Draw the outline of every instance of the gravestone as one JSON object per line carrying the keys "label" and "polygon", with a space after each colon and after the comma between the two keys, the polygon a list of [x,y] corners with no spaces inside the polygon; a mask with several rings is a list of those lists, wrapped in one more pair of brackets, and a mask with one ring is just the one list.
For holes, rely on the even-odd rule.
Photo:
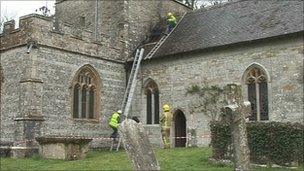
{"label": "gravestone", "polygon": [[240,85],[232,84],[225,86],[227,101],[228,101],[228,105],[224,107],[227,116],[228,116],[230,123],[232,139],[234,155],[233,154],[234,160],[234,165],[235,171],[246,171],[250,170],[250,155],[247,138],[246,122],[246,118],[249,116],[251,108],[250,106],[250,102],[247,101],[243,101],[242,93]]}
{"label": "gravestone", "polygon": [[119,127],[119,134],[122,139],[123,144],[129,158],[132,162],[134,170],[160,170],[160,168],[149,140],[144,128],[142,124],[141,123],[137,123],[133,120],[129,119],[125,119],[121,124]]}

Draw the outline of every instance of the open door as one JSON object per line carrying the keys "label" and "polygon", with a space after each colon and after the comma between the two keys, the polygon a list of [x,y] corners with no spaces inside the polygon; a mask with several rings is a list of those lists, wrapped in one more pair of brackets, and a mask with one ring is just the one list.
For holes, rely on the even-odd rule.
{"label": "open door", "polygon": [[186,136],[186,119],[183,112],[181,110],[177,110],[174,114],[174,131],[175,143],[175,147],[186,147],[186,143],[187,139],[185,138]]}

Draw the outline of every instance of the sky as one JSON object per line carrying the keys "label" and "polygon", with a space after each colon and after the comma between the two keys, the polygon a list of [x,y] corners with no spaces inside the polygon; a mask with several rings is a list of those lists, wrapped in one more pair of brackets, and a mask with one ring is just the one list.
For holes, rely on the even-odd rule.
{"label": "sky", "polygon": [[1,12],[1,14],[0,19],[2,20],[7,17],[10,19],[12,18],[16,20],[16,25],[18,25],[18,18],[25,15],[33,13],[39,13],[39,11],[37,12],[34,11],[37,9],[38,9],[43,6],[47,6],[50,10],[50,14],[54,14],[55,10],[54,8],[55,0],[39,0],[25,1],[5,0],[0,0]]}

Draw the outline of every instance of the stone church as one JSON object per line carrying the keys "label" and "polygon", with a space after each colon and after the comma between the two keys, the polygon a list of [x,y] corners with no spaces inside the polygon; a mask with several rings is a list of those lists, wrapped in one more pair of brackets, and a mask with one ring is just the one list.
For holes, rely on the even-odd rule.
{"label": "stone church", "polygon": [[[303,1],[299,0],[288,1],[276,0],[263,1],[255,0],[250,1],[244,0],[221,4],[194,11],[188,7],[174,0],[163,0],[140,1],[136,0],[118,1],[83,1],[57,0],[55,16],[50,17],[34,14],[21,17],[19,21],[19,28],[15,29],[15,20],[5,22],[3,32],[0,36],[1,40],[0,90],[1,94],[1,134],[0,147],[20,152],[27,156],[29,151],[36,151],[38,146],[35,137],[87,137],[94,138],[91,144],[92,148],[108,146],[111,130],[108,125],[108,118],[112,113],[120,108],[135,50],[144,47],[146,55],[163,35],[167,38],[152,57],[143,61],[140,68],[137,86],[131,109],[130,115],[137,116],[144,125],[152,144],[156,147],[162,146],[159,122],[163,104],[169,104],[173,113],[172,144],[175,148],[189,146],[189,136],[194,134],[196,141],[191,145],[206,146],[210,143],[209,121],[213,119],[204,112],[192,110],[193,97],[187,94],[187,89],[193,85],[214,85],[220,87],[233,83],[242,85],[244,97],[252,103],[250,122],[267,122],[271,121],[288,122],[303,122]],[[170,34],[166,34],[166,15],[170,11],[179,19],[178,24]]]}

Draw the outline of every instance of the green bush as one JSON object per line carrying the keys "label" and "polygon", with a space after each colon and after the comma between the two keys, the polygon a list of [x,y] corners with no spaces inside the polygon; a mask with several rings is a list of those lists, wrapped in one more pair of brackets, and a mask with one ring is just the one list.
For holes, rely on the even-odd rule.
{"label": "green bush", "polygon": [[[304,125],[297,123],[260,122],[253,122],[251,123],[247,123],[248,138],[248,142],[250,151],[250,155],[251,161],[255,163],[266,164],[271,164],[288,165],[293,162],[297,162],[300,164],[304,164],[303,154],[304,156],[304,145],[303,143],[304,139],[303,135],[304,129]],[[215,121],[210,123],[211,129],[211,144],[213,148],[213,158],[218,159],[225,159],[229,154],[229,147],[231,144],[231,137],[229,124]]]}

